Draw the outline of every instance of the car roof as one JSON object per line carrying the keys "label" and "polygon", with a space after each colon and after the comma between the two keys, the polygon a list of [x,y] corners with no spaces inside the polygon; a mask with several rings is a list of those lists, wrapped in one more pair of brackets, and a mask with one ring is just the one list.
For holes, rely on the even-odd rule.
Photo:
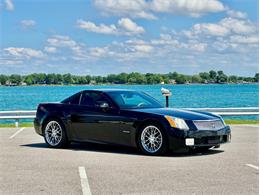
{"label": "car roof", "polygon": [[104,89],[91,89],[83,90],[83,92],[92,91],[107,92],[121,92],[119,91],[124,92],[128,92],[126,91],[132,92],[137,90],[123,89],[116,89],[110,88],[106,88]]}

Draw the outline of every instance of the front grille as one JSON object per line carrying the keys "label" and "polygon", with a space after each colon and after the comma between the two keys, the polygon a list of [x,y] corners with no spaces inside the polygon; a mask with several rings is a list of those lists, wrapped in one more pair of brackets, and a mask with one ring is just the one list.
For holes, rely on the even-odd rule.
{"label": "front grille", "polygon": [[221,129],[225,127],[222,121],[220,120],[204,120],[206,121],[200,120],[202,121],[193,121],[194,124],[198,130],[217,130]]}

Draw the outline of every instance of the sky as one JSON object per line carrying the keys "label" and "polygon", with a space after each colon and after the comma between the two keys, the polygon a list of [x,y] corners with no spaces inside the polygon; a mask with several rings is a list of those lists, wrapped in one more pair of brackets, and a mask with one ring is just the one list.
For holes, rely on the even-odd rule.
{"label": "sky", "polygon": [[185,74],[196,74],[200,72],[212,70],[222,70],[229,75],[253,76],[258,70],[258,27],[258,0],[252,0],[112,0],[1,0],[0,5],[0,74],[60,73],[69,73],[77,75],[104,75],[123,72],[160,73],[177,72]]}

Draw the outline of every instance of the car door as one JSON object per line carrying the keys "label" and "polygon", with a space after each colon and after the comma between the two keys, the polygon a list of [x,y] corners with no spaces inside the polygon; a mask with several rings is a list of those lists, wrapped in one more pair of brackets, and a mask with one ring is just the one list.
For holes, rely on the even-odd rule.
{"label": "car door", "polygon": [[[82,93],[81,100],[79,105],[75,105],[71,110],[71,128],[75,133],[77,140],[88,141],[98,141],[112,143],[120,143],[119,135],[120,127],[124,120],[121,116],[120,118],[119,110],[113,106],[111,101],[100,92],[94,91],[87,91]],[[107,108],[100,107],[100,103],[105,103],[109,104]]]}

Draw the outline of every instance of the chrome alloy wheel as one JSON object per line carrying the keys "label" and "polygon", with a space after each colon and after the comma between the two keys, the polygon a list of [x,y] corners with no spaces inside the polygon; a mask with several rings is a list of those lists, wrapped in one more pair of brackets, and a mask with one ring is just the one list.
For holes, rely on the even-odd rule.
{"label": "chrome alloy wheel", "polygon": [[143,148],[149,153],[154,153],[158,151],[161,147],[163,142],[163,139],[161,131],[155,126],[148,126],[142,131],[141,138],[141,143]]}
{"label": "chrome alloy wheel", "polygon": [[57,121],[51,121],[46,125],[45,130],[45,137],[47,142],[52,146],[57,146],[60,142],[62,139],[62,129],[60,125]]}

